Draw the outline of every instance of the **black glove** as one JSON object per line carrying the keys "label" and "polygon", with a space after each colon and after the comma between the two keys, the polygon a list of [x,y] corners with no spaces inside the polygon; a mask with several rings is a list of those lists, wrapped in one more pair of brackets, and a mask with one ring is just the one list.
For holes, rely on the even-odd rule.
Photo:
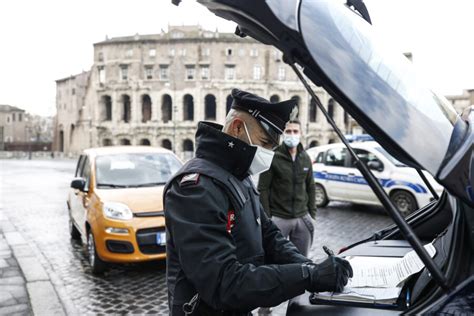
{"label": "black glove", "polygon": [[353,277],[353,271],[348,261],[335,256],[328,256],[328,258],[318,264],[312,263],[307,263],[303,264],[303,275],[308,275],[309,284],[306,289],[311,292],[322,292],[326,291],[335,292],[341,292],[347,283],[349,278]]}

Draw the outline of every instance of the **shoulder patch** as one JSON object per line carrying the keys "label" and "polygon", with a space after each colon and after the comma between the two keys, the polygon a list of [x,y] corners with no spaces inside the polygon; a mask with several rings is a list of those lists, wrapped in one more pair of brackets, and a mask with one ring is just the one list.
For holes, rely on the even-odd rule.
{"label": "shoulder patch", "polygon": [[187,174],[182,177],[179,185],[182,187],[191,185],[195,185],[199,183],[199,179],[200,175],[199,173],[190,173],[192,174]]}

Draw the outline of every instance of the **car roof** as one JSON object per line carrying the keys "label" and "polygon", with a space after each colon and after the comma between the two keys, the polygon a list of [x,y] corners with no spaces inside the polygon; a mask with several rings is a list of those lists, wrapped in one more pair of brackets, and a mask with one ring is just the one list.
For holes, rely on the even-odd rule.
{"label": "car roof", "polygon": [[[344,147],[345,149],[345,145],[341,142],[342,143],[335,143],[324,145],[313,147],[308,149],[307,151],[312,152],[318,152],[326,150],[333,148],[337,148]],[[382,147],[377,142],[373,141],[365,141],[363,142],[354,142],[350,143],[351,147],[356,148],[373,148]]]}
{"label": "car roof", "polygon": [[84,150],[84,154],[91,156],[95,156],[112,155],[116,154],[137,153],[169,153],[173,154],[173,152],[167,149],[161,147],[143,146],[108,146],[104,147],[98,147],[86,149]]}

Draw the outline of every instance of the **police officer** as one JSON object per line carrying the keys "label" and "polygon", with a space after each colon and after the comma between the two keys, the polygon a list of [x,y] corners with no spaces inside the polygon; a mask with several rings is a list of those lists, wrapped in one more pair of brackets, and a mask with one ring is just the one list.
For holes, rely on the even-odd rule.
{"label": "police officer", "polygon": [[295,116],[297,109],[293,100],[276,103],[272,103],[251,93],[236,89],[232,91],[233,102],[224,127],[213,123],[200,122],[196,135],[196,157],[187,162],[167,184],[164,191],[164,199],[167,235],[167,280],[170,315],[248,315],[254,308],[275,306],[308,290],[313,292],[328,291],[341,291],[353,272],[348,262],[335,256],[330,256],[319,264],[313,263],[301,254],[291,242],[284,238],[279,230],[267,216],[260,203],[258,193],[249,176],[258,174],[270,168],[273,156],[272,148],[276,147],[287,121]]}

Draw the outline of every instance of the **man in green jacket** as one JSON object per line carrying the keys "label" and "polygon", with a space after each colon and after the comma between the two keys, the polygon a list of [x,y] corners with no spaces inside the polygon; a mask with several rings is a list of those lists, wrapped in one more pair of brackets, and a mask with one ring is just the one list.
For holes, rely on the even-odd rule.
{"label": "man in green jacket", "polygon": [[305,151],[300,141],[301,133],[301,126],[299,121],[295,120],[287,123],[284,133],[283,143],[277,147],[270,169],[266,172],[260,175],[258,187],[260,194],[261,203],[268,214],[279,228],[284,236],[290,239],[293,243],[303,255],[307,256],[312,242],[314,230],[314,220],[316,215],[315,194],[315,189],[311,159]]}

